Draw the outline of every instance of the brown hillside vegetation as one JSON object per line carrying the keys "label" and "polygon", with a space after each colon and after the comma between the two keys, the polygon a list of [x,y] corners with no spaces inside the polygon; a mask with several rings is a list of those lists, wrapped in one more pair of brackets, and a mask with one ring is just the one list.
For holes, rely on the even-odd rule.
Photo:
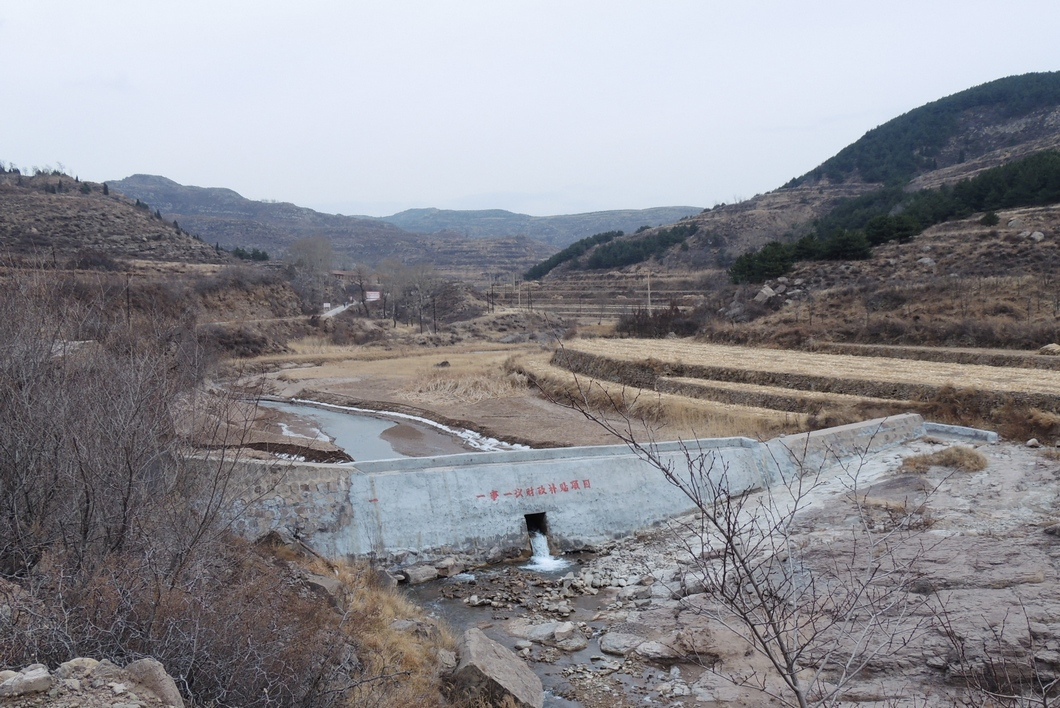
{"label": "brown hillside vegetation", "polygon": [[890,243],[875,248],[871,258],[864,261],[799,263],[785,279],[766,282],[774,290],[783,284],[782,294],[756,303],[761,286],[726,287],[713,292],[703,307],[705,332],[712,340],[742,342],[772,342],[789,346],[814,346],[823,342],[848,342],[877,345],[1035,349],[1060,339],[1060,296],[1056,275],[1060,266],[1060,206],[1008,210],[1000,213],[1001,223],[993,227],[981,225],[977,218],[948,222],[929,229],[906,244]]}
{"label": "brown hillside vegetation", "polygon": [[115,258],[131,258],[156,261],[179,261],[185,263],[222,263],[228,260],[226,255],[217,253],[214,248],[190,236],[170,222],[164,222],[145,206],[137,208],[131,200],[114,193],[104,196],[101,184],[75,181],[67,175],[43,174],[30,177],[12,173],[0,173],[0,248],[6,253],[63,267],[85,263],[91,267]]}
{"label": "brown hillside vegetation", "polygon": [[[1060,147],[1060,107],[1050,106],[1010,119],[1001,118],[996,107],[987,109],[981,108],[966,112],[960,119],[961,127],[956,136],[940,149],[938,159],[942,166],[916,178],[910,185],[911,189],[933,188],[972,177],[982,171],[1037,152]],[[967,156],[966,160],[959,159],[962,154]]]}

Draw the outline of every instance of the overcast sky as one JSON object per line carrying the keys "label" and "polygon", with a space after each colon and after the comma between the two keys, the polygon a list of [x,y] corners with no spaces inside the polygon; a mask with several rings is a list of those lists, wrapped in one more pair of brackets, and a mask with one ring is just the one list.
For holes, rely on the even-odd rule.
{"label": "overcast sky", "polygon": [[20,167],[59,166],[90,181],[114,180],[136,173],[161,174],[183,184],[231,188],[251,199],[273,199],[345,214],[385,215],[411,207],[501,208],[539,215],[670,205],[711,206],[773,189],[809,170],[882,122],[937,98],[1004,76],[1060,69],[1060,3],[1055,0],[826,2],[673,0],[512,1],[186,0],[0,0],[0,159]]}

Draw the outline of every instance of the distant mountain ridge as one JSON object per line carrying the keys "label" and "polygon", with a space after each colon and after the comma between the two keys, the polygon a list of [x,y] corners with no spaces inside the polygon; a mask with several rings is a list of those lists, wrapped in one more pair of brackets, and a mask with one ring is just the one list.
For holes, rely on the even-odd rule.
{"label": "distant mountain ridge", "polygon": [[667,207],[639,210],[621,210],[549,217],[535,217],[501,210],[459,211],[432,209],[414,209],[383,218],[326,214],[285,202],[266,202],[247,199],[230,189],[185,186],[163,176],[140,174],[108,182],[113,189],[149,205],[205,241],[226,248],[260,249],[273,254],[281,254],[297,239],[320,236],[328,238],[335,250],[357,262],[373,266],[392,258],[409,264],[426,263],[449,269],[469,268],[484,271],[521,271],[555,252],[560,245],[576,241],[585,235],[611,230],[634,230],[640,226],[666,223],[700,211],[699,207]]}
{"label": "distant mountain ridge", "polygon": [[499,209],[485,210],[445,210],[433,208],[410,209],[381,219],[408,231],[429,234],[443,232],[452,232],[474,238],[524,235],[562,248],[580,239],[599,233],[619,230],[631,233],[642,226],[654,227],[675,222],[685,217],[700,213],[703,208],[691,206],[670,206],[644,209],[613,210],[554,216],[532,216]]}
{"label": "distant mountain ridge", "polygon": [[279,256],[293,243],[301,238],[324,237],[330,241],[335,252],[359,264],[374,266],[390,258],[409,264],[427,263],[442,268],[479,268],[485,270],[502,270],[506,267],[525,267],[549,255],[553,249],[546,244],[526,238],[474,239],[449,233],[443,238],[411,233],[381,219],[326,214],[289,203],[265,202],[247,199],[230,189],[186,186],[161,176],[140,174],[107,183],[114,189],[132,198],[141,200],[205,241],[226,248],[260,249]]}

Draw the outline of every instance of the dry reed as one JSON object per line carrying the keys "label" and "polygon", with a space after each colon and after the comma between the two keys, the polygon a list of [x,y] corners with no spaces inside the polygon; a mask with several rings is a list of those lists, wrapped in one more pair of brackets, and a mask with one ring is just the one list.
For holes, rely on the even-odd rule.
{"label": "dry reed", "polygon": [[400,394],[403,399],[420,403],[458,403],[473,404],[484,400],[502,398],[519,395],[525,392],[525,382],[512,375],[505,375],[498,371],[488,371],[482,374],[458,374],[440,373],[431,375],[427,378],[408,387]]}

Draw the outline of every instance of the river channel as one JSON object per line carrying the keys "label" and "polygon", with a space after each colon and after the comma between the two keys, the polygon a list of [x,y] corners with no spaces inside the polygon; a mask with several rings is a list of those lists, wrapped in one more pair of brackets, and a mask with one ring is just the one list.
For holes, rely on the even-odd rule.
{"label": "river channel", "polygon": [[362,461],[455,454],[477,451],[520,449],[524,446],[507,444],[469,430],[450,427],[422,417],[396,412],[378,411],[299,400],[292,402],[268,401],[259,401],[260,407],[276,412],[269,424],[275,431],[287,437],[329,440],[349,454],[356,461]]}

